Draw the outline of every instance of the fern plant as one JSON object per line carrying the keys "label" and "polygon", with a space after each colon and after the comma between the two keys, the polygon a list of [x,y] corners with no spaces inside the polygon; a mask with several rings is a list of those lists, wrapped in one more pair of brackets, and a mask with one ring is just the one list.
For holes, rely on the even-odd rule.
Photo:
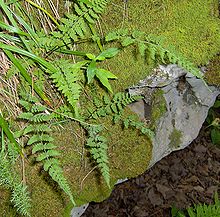
{"label": "fern plant", "polygon": [[110,188],[110,175],[108,163],[109,163],[108,160],[107,148],[108,150],[107,140],[105,137],[100,135],[100,134],[103,130],[103,126],[99,125],[84,125],[84,127],[87,131],[88,133],[88,137],[86,145],[89,149],[89,151],[99,168],[102,175],[109,188]]}
{"label": "fern plant", "polygon": [[[11,156],[15,157],[14,156],[15,149],[13,149],[13,155],[9,155],[5,154],[7,153],[6,149],[8,148],[10,151],[11,147],[12,146],[6,146],[4,138],[4,133],[2,128],[1,144],[0,159],[0,184],[11,191],[11,201],[14,205],[14,207],[16,207],[18,213],[19,213],[26,216],[30,216],[31,200],[29,196],[29,194],[27,190],[27,186],[23,183],[22,182],[14,168],[14,159],[11,159]],[[15,153],[18,154],[18,152]]]}
{"label": "fern plant", "polygon": [[32,154],[37,154],[36,161],[41,162],[45,171],[47,171],[53,180],[58,183],[59,187],[68,195],[72,203],[75,204],[69,185],[66,179],[63,174],[62,167],[61,169],[60,163],[57,157],[60,156],[60,152],[56,150],[56,146],[53,142],[54,139],[50,136],[51,129],[48,125],[52,117],[47,111],[47,108],[39,103],[36,97],[31,97],[20,100],[20,103],[25,110],[25,112],[21,113],[19,116],[20,119],[28,120],[28,124],[23,130],[22,136],[28,136],[30,137],[27,142],[27,146],[32,146]]}
{"label": "fern plant", "polygon": [[92,33],[92,39],[97,42],[100,49],[102,52],[102,46],[100,42],[100,39],[94,30],[93,26],[98,19],[100,14],[102,14],[107,5],[110,0],[96,0],[86,1],[78,0],[74,5],[75,14],[73,13],[66,14],[65,17],[60,20],[61,24],[58,27],[58,31],[52,31],[49,37],[41,33],[41,37],[39,39],[39,45],[44,48],[48,51],[55,50],[61,47],[71,48],[72,44],[77,42],[82,39],[87,39],[91,38],[90,30]]}
{"label": "fern plant", "polygon": [[132,32],[127,31],[129,30],[124,29],[120,29],[115,31],[110,32],[106,35],[105,39],[107,42],[114,41],[119,41],[122,47],[126,47],[131,45],[135,45],[137,49],[141,56],[145,57],[147,53],[151,59],[155,61],[157,57],[158,58],[165,64],[167,59],[170,63],[177,64],[181,67],[185,68],[187,70],[197,77],[203,79],[203,75],[199,69],[197,68],[189,61],[181,55],[176,52],[174,47],[170,46],[167,47],[163,46],[164,39],[163,37],[151,34],[147,34],[143,32],[136,30]]}

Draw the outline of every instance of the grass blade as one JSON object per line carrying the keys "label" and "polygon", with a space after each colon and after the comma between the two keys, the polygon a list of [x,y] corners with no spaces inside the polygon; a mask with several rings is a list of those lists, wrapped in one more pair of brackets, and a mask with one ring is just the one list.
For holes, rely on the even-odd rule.
{"label": "grass blade", "polygon": [[11,42],[18,43],[22,43],[22,41],[17,37],[13,36],[3,33],[0,32],[0,38],[2,38],[4,40],[9,40]]}
{"label": "grass blade", "polygon": [[[11,23],[12,25],[18,29],[19,29],[19,28],[16,21],[12,15],[12,14],[9,9],[9,7],[5,4],[3,0],[0,0],[0,9],[1,7],[3,11],[6,15],[8,19]],[[19,35],[20,38],[23,43],[28,51],[32,51],[31,50],[28,44],[24,38],[24,37]]]}
{"label": "grass blade", "polygon": [[16,67],[17,67],[21,74],[29,84],[31,86],[33,85],[33,88],[37,94],[41,97],[41,99],[47,103],[47,104],[51,106],[51,104],[49,100],[44,93],[43,90],[42,90],[35,85],[33,84],[32,79],[31,77],[26,70],[19,61],[19,60],[15,58],[13,54],[9,51],[8,50],[4,50],[4,51],[9,58]]}
{"label": "grass blade", "polygon": [[39,57],[32,53],[22,49],[18,48],[14,46],[4,44],[0,42],[0,48],[5,50],[9,50],[9,51],[17,53],[28,57],[32,59],[36,62],[40,64],[50,71],[56,73],[57,71],[57,70],[53,65],[42,58]]}
{"label": "grass blade", "polygon": [[11,26],[7,24],[3,23],[5,22],[0,21],[0,28],[4,29],[12,33],[17,33],[19,35],[28,36],[28,33],[21,31],[20,29],[13,26]]}
{"label": "grass blade", "polygon": [[3,117],[1,111],[0,112],[0,126],[6,135],[8,139],[12,142],[17,150],[21,156],[21,157],[25,157],[24,156],[22,152],[21,148],[15,139],[14,135],[12,133],[8,127],[8,125],[4,118]]}

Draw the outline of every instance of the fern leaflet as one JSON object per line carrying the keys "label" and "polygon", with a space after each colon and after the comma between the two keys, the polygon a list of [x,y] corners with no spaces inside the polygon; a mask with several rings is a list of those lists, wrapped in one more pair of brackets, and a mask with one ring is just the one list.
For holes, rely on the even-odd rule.
{"label": "fern leaflet", "polygon": [[103,100],[97,99],[99,98],[94,98],[94,104],[96,108],[97,109],[89,111],[90,113],[90,117],[96,119],[100,117],[104,117],[108,115],[113,115],[113,119],[116,123],[118,121],[120,116],[124,109],[127,105],[142,98],[141,96],[132,96],[128,93],[124,93],[120,92],[114,95],[113,99],[111,99],[106,95],[104,95]]}

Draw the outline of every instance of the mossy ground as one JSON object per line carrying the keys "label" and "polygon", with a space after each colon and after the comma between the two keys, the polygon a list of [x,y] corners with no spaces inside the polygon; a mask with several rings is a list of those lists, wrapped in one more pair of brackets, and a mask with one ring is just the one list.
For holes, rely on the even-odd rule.
{"label": "mossy ground", "polygon": [[[56,132],[54,135],[55,143],[59,148],[62,154],[62,163],[65,175],[70,183],[77,205],[85,204],[91,201],[101,201],[110,195],[111,191],[107,186],[98,172],[98,170],[93,170],[94,166],[87,157],[88,153],[84,146],[85,142],[85,133],[79,125],[70,123],[66,123],[61,128],[56,126]],[[108,151],[109,155],[109,160],[111,179],[111,188],[118,179],[123,179],[127,177],[134,177],[144,172],[151,158],[151,143],[146,136],[142,135],[138,130],[132,129],[123,129],[122,124],[116,124],[112,125],[111,117],[102,120],[107,128],[102,134],[107,137],[109,142],[109,147]],[[26,164],[25,167],[26,180],[32,201],[32,217],[62,217],[66,215],[68,216],[66,209],[73,208],[66,196],[59,188],[56,184],[41,168],[38,164],[34,165],[30,159],[30,163]],[[14,211],[12,207],[8,207],[10,198],[8,192],[2,191],[0,192],[5,200],[0,202],[0,213],[6,213],[5,216],[14,216]],[[123,116],[133,114],[128,108]],[[63,130],[65,127],[65,134]]]}
{"label": "mossy ground", "polygon": [[[181,53],[197,65],[204,65],[219,52],[220,44],[220,23],[218,11],[218,0],[184,0],[180,1],[176,0],[135,0],[137,1],[128,0],[127,11],[129,16],[125,16],[124,3],[120,0],[115,0],[109,7],[100,22],[102,30],[105,33],[116,28],[121,28],[138,29],[147,33],[162,35],[166,36],[165,46],[172,44],[176,47],[177,51]],[[63,153],[63,163],[65,174],[71,184],[78,205],[85,203],[92,200],[100,201],[106,198],[110,193],[104,182],[97,175],[96,171],[89,173],[93,167],[86,157],[86,151],[83,145],[85,141],[84,132],[76,125],[64,124],[63,128],[59,128],[56,135],[56,143]],[[130,129],[122,130],[121,125],[111,125],[110,119],[104,120],[104,122],[107,127],[106,134],[109,139],[109,152],[110,168],[112,184],[118,179],[122,178],[135,176],[143,172],[146,168],[151,156],[151,145],[147,138],[135,130]],[[65,208],[68,204],[68,199],[44,173],[40,170],[38,166],[28,166],[27,164],[26,169],[27,182],[31,193],[33,208],[33,216],[38,217],[59,217],[64,216]],[[136,55],[134,50],[127,48],[116,57],[102,64],[109,69],[119,78],[111,83],[115,92],[121,91],[143,79],[150,71],[155,63],[149,63],[144,59]],[[13,216],[6,203],[0,200],[0,213],[6,213],[6,216]],[[8,194],[2,190],[1,193],[5,201],[8,201]],[[85,50],[95,50],[98,54],[98,50],[86,44]],[[131,112],[127,109],[127,114]]]}

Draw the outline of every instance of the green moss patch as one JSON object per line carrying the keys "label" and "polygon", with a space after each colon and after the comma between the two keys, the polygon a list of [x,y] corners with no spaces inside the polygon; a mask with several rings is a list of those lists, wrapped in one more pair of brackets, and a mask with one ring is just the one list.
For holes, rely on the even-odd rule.
{"label": "green moss patch", "polygon": [[220,66],[219,68],[220,64],[220,54],[218,55],[214,58],[212,59],[208,65],[207,72],[205,73],[205,77],[207,81],[210,85],[215,85],[220,87]]}
{"label": "green moss patch", "polygon": [[157,92],[156,90],[152,97],[152,109],[151,120],[152,126],[154,126],[153,128],[157,127],[156,126],[157,121],[160,119],[167,110],[166,105],[166,101],[163,95],[163,90],[158,89]]}
{"label": "green moss patch", "polygon": [[174,128],[172,132],[169,136],[170,144],[169,142],[169,147],[172,148],[178,148],[180,145],[182,141],[181,142],[182,135],[181,131],[178,130]]}

